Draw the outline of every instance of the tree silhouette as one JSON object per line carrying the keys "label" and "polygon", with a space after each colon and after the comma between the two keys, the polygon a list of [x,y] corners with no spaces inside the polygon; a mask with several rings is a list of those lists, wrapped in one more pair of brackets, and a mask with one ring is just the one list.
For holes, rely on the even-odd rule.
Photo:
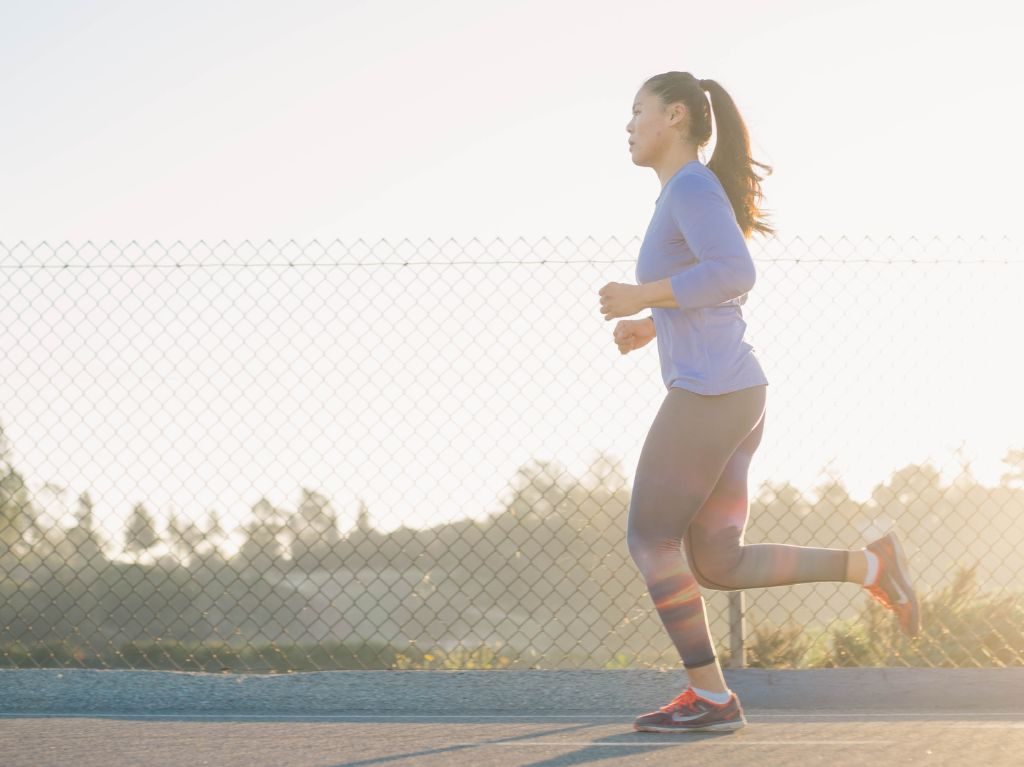
{"label": "tree silhouette", "polygon": [[364,501],[360,499],[358,515],[357,513],[356,530],[363,535],[369,535],[375,530],[370,520],[369,510]]}
{"label": "tree silhouette", "polygon": [[204,554],[213,551],[217,551],[222,545],[227,538],[227,533],[221,523],[219,513],[214,510],[210,510],[207,515],[207,520],[206,529],[203,535],[203,541],[200,547]]}
{"label": "tree silhouette", "polygon": [[286,528],[282,521],[283,514],[264,497],[251,509],[251,521],[241,528],[247,536],[237,556],[238,561],[244,566],[259,571],[264,571],[273,567],[279,568],[283,566],[285,549],[279,537]]}
{"label": "tree silhouette", "polygon": [[95,528],[94,505],[87,490],[79,495],[77,501],[78,505],[75,514],[76,524],[67,531],[67,539],[74,554],[74,558],[82,563],[90,565],[97,572],[105,562],[101,541]]}
{"label": "tree silhouette", "polygon": [[336,569],[339,563],[336,548],[341,538],[337,523],[337,516],[326,496],[304,488],[298,508],[288,521],[288,527],[292,535],[291,555],[297,566],[306,571],[319,568]]}
{"label": "tree silhouette", "polygon": [[[22,550],[27,545],[26,534],[32,530],[38,530],[37,513],[29,498],[28,489],[22,476],[5,460],[0,463],[0,557],[9,552],[19,553],[19,543]],[[4,438],[0,433],[0,442]]]}
{"label": "tree silhouette", "polygon": [[147,551],[159,542],[159,537],[156,530],[154,519],[141,502],[135,506],[129,519],[125,533],[125,549],[134,554]]}
{"label": "tree silhouette", "polygon": [[1000,477],[1001,484],[1007,487],[1017,489],[1024,489],[1024,449],[1016,448],[1008,450],[1001,461],[1009,467],[1009,471],[1003,473]]}
{"label": "tree silhouette", "polygon": [[170,518],[168,528],[169,543],[172,550],[182,556],[185,561],[189,562],[197,553],[198,548],[203,539],[203,533],[192,520],[186,520],[180,513],[175,513]]}

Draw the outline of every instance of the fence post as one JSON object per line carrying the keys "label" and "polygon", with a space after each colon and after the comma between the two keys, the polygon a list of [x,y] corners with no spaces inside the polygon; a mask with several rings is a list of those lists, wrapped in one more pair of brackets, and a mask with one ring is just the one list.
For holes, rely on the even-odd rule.
{"label": "fence post", "polygon": [[733,668],[742,668],[746,666],[744,642],[745,630],[744,610],[745,604],[745,596],[742,590],[728,591],[729,609],[729,622],[730,656],[728,667]]}

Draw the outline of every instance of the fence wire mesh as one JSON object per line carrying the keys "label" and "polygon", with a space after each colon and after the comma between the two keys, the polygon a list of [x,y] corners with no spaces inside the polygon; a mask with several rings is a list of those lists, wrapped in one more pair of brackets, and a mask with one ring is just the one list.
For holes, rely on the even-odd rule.
{"label": "fence wire mesh", "polygon": [[[678,667],[679,662],[625,546],[631,468],[664,392],[654,344],[622,357],[599,310],[598,288],[610,281],[632,282],[638,241],[314,243],[0,246],[0,666],[265,671],[353,668]],[[772,667],[856,665],[992,666],[1024,663],[1024,448],[1017,302],[1024,264],[1019,245],[1008,240],[778,239],[751,242],[759,279],[743,309],[748,336],[770,379],[765,436],[751,466],[750,519],[744,540],[859,549],[893,523],[902,534],[922,600],[923,635],[912,643],[856,584],[810,584],[735,592],[704,591],[712,633],[724,663]]]}

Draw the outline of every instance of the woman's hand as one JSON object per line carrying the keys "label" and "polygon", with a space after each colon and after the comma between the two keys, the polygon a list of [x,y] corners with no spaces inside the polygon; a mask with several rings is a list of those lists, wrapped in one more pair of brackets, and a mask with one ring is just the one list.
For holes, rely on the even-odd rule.
{"label": "woman's hand", "polygon": [[656,335],[653,321],[646,318],[641,320],[623,320],[616,324],[613,336],[621,354],[626,354],[630,351],[640,348],[650,342]]}
{"label": "woman's hand", "polygon": [[613,282],[606,285],[599,290],[601,310],[606,320],[633,315],[643,310],[645,306],[642,299],[640,286]]}

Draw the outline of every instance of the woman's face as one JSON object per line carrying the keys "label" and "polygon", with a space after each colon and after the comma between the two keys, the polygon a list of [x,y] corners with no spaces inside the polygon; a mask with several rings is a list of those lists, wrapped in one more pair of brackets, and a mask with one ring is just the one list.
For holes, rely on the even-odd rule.
{"label": "woman's face", "polygon": [[634,164],[641,166],[653,166],[656,160],[670,147],[671,143],[679,140],[679,126],[685,112],[683,104],[674,104],[671,109],[666,109],[657,96],[648,92],[642,88],[637,93],[634,100],[632,118],[625,128],[629,134],[629,149]]}

